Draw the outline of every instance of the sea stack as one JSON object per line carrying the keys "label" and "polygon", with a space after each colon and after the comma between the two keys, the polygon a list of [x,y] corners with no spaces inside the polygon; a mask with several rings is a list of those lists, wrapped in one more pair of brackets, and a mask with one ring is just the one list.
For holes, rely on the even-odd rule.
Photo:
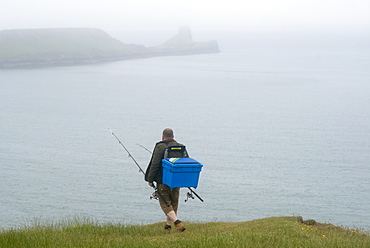
{"label": "sea stack", "polygon": [[152,52],[159,55],[183,55],[196,54],[213,53],[217,53],[221,51],[219,51],[218,42],[214,40],[205,42],[195,42],[192,37],[191,29],[187,26],[183,26],[185,27],[180,27],[178,33],[170,39],[162,44],[163,45],[152,47],[148,47]]}

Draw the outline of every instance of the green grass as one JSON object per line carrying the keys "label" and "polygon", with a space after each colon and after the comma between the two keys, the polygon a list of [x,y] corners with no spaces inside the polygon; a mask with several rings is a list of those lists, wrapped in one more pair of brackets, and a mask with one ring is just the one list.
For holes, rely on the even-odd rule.
{"label": "green grass", "polygon": [[38,223],[24,227],[4,230],[0,231],[0,247],[370,247],[370,236],[366,233],[356,230],[339,227],[329,224],[322,224],[310,221],[310,225],[306,224],[300,217],[274,217],[244,222],[234,223],[215,222],[207,223],[185,223],[188,229],[183,233],[164,234],[163,229],[164,223],[158,223],[147,225],[99,224],[86,220],[76,220],[42,225]]}

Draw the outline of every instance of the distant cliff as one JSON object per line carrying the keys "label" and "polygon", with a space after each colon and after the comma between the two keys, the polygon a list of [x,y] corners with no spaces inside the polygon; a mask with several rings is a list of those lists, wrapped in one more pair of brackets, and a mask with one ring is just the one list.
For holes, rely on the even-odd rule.
{"label": "distant cliff", "polygon": [[43,65],[59,65],[89,63],[125,59],[138,56],[145,53],[147,49],[143,46],[133,45],[127,45],[111,37],[103,31],[98,29],[84,28],[66,28],[64,29],[36,29],[14,30],[5,30],[0,32],[0,67],[28,66]]}
{"label": "distant cliff", "polygon": [[180,28],[178,34],[168,41],[159,46],[153,47],[146,47],[141,45],[125,44],[113,38],[103,31],[99,29],[87,28],[59,28],[57,29],[34,29],[12,30],[4,30],[0,32],[0,68],[23,67],[41,66],[68,65],[115,61],[136,58],[173,55],[181,55],[219,52],[217,41],[205,42],[194,42],[191,37],[190,28]]}

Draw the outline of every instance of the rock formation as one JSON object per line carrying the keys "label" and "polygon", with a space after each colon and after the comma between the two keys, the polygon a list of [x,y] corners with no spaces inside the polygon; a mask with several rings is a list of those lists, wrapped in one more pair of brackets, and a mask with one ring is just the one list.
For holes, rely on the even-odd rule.
{"label": "rock formation", "polygon": [[152,52],[159,55],[187,55],[192,54],[213,53],[218,53],[219,51],[218,45],[217,41],[199,42],[194,42],[192,36],[191,31],[189,27],[181,27],[176,35],[170,39],[159,46],[153,47],[148,47]]}

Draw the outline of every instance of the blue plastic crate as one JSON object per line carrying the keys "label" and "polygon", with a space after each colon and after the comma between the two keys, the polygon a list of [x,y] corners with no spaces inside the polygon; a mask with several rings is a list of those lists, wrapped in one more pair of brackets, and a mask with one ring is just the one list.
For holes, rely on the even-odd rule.
{"label": "blue plastic crate", "polygon": [[197,161],[191,158],[168,158],[162,160],[163,173],[162,178],[162,183],[169,186],[170,188],[183,187],[192,187],[197,188],[199,179],[201,169],[202,169],[203,165]]}

